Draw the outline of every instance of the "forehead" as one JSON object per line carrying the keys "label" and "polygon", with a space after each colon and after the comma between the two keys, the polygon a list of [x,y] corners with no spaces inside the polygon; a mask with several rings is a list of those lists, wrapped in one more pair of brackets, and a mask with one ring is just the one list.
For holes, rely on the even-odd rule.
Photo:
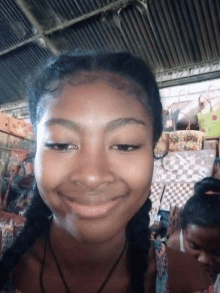
{"label": "forehead", "polygon": [[67,84],[59,95],[52,99],[46,108],[46,116],[53,117],[57,117],[67,119],[87,119],[87,122],[95,120],[98,123],[103,122],[107,119],[115,119],[121,117],[131,117],[144,120],[150,124],[150,113],[138,99],[134,95],[130,95],[124,90],[117,89],[113,87],[101,80],[92,83],[78,86]]}
{"label": "forehead", "polygon": [[220,227],[202,227],[195,225],[189,225],[186,230],[187,239],[192,241],[199,245],[201,245],[201,247],[205,247],[206,246],[211,248],[212,247],[220,247]]}

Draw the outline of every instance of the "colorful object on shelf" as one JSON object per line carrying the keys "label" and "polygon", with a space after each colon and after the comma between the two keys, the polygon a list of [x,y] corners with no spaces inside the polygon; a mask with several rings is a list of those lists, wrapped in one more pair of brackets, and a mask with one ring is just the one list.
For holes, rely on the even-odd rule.
{"label": "colorful object on shelf", "polygon": [[20,162],[24,161],[27,157],[29,153],[29,151],[28,150],[18,149],[13,149],[11,152],[11,158]]}
{"label": "colorful object on shelf", "polygon": [[12,149],[7,167],[7,171],[11,174],[12,173],[18,173],[20,169],[21,163],[27,158],[29,154],[29,150],[25,149]]}
{"label": "colorful object on shelf", "polygon": [[8,141],[8,148],[11,149],[15,148],[16,149],[27,149],[31,150],[33,148],[34,142],[31,140],[24,139],[11,135],[7,135],[9,136]]}
{"label": "colorful object on shelf", "polygon": [[7,132],[9,132],[9,117],[2,112],[0,110],[0,131],[5,132],[9,133]]}
{"label": "colorful object on shelf", "polygon": [[7,147],[8,145],[8,141],[9,137],[8,139],[8,134],[0,131],[0,146]]}
{"label": "colorful object on shelf", "polygon": [[31,125],[21,120],[10,117],[9,120],[9,133],[19,137],[27,139],[32,140],[34,139],[33,132]]}

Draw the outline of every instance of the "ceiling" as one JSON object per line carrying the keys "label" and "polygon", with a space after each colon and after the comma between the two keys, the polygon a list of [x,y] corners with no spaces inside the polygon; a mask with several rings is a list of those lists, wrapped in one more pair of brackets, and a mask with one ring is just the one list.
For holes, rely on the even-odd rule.
{"label": "ceiling", "polygon": [[159,86],[164,87],[220,77],[220,0],[137,0],[133,1],[123,0],[0,0],[0,104],[25,100],[26,96],[26,80],[32,76],[38,66],[44,64],[47,59],[53,56],[72,51],[77,48],[102,50],[104,47],[111,51],[119,51],[124,50],[132,52],[142,57],[151,67],[155,73]]}

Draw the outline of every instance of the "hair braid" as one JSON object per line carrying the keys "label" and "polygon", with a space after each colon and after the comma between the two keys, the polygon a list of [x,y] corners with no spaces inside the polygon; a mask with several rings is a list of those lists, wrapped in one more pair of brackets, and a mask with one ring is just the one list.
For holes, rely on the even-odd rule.
{"label": "hair braid", "polygon": [[135,216],[131,220],[128,225],[128,242],[129,240],[128,254],[129,266],[131,274],[131,291],[134,293],[144,293],[144,285],[145,275],[147,271],[148,265],[148,251],[150,247],[150,234],[149,223],[150,219],[148,214],[151,208],[151,202],[149,198],[143,206]]}
{"label": "hair braid", "polygon": [[1,274],[0,283],[0,290],[2,289],[7,281],[10,272],[20,261],[22,257],[36,241],[40,236],[44,234],[47,229],[50,222],[49,217],[52,213],[40,197],[39,192],[35,184],[33,192],[33,197],[25,215],[26,217],[26,221],[23,228],[11,245],[3,254],[2,258],[0,262],[0,276]]}

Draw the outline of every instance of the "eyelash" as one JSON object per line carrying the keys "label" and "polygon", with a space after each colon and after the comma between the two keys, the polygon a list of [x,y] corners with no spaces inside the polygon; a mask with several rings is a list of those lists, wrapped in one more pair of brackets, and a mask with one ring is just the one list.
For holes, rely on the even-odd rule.
{"label": "eyelash", "polygon": [[45,145],[47,148],[59,151],[67,151],[71,149],[75,149],[78,147],[75,145],[67,144],[51,143],[46,143]]}
{"label": "eyelash", "polygon": [[[67,151],[71,149],[77,149],[77,146],[75,145],[68,144],[50,143],[46,143],[45,145],[47,148],[59,151]],[[142,146],[140,145],[135,145],[123,144],[120,144],[113,146],[112,149],[115,149],[116,146],[118,148],[116,149],[122,152],[129,152],[134,151],[140,148]],[[123,150],[122,148],[127,148],[127,150]]]}
{"label": "eyelash", "polygon": [[[142,146],[140,145],[136,145],[122,144],[118,144],[120,145],[116,145],[111,148],[115,149],[115,147],[119,148],[118,150],[122,152],[129,152],[134,151],[140,148]],[[127,148],[133,148],[130,150],[121,150],[119,149],[124,147]]]}

